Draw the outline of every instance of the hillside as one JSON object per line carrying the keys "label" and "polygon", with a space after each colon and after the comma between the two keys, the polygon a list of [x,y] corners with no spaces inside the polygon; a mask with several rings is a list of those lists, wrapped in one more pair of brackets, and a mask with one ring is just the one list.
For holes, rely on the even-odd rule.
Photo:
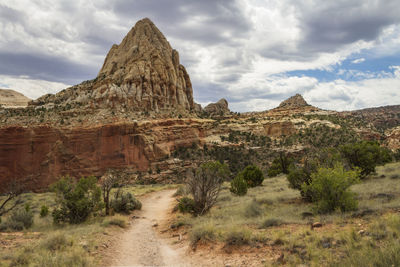
{"label": "hillside", "polygon": [[7,108],[26,107],[31,99],[16,91],[9,89],[0,89],[0,106]]}

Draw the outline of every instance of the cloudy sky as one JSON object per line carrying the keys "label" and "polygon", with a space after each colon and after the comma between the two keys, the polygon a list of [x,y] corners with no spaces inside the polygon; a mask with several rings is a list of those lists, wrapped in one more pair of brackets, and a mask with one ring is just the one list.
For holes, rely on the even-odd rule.
{"label": "cloudy sky", "polygon": [[180,52],[181,62],[187,69],[192,79],[195,100],[203,105],[225,97],[234,111],[258,111],[273,108],[289,96],[300,92],[309,103],[325,109],[348,110],[375,106],[400,104],[400,0],[303,0],[201,0],[0,0],[0,88],[12,88],[32,98],[36,98],[46,93],[54,93],[66,87],[96,77],[106,55],[113,43],[119,43],[138,19],[148,17],[156,24],[173,46]]}

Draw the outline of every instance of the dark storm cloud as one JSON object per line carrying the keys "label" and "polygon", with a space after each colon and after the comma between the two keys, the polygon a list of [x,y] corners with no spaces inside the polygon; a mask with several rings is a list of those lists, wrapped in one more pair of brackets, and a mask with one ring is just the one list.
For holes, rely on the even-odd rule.
{"label": "dark storm cloud", "polygon": [[193,41],[197,42],[204,45],[212,45],[222,43],[234,45],[237,38],[243,38],[251,29],[251,24],[242,11],[238,6],[237,1],[213,0],[171,0],[159,1],[139,0],[133,1],[117,0],[114,5],[114,11],[118,14],[120,14],[126,18],[130,18],[135,17],[136,20],[144,17],[148,17],[161,26],[167,35],[171,35],[176,38]]}
{"label": "dark storm cloud", "polygon": [[23,17],[22,13],[16,10],[5,6],[1,4],[0,5],[0,19],[1,17],[3,21],[4,20],[15,22],[20,21],[24,18]]}
{"label": "dark storm cloud", "polygon": [[195,101],[201,102],[202,103],[213,102],[217,102],[217,101],[222,98],[226,98],[229,102],[229,91],[223,86],[218,84],[207,82],[203,82],[198,84],[198,85],[194,91],[194,95]]}
{"label": "dark storm cloud", "polygon": [[300,32],[300,38],[294,45],[295,49],[292,48],[293,42],[283,42],[273,46],[267,46],[266,49],[259,49],[258,53],[265,58],[271,58],[283,60],[308,61],[318,58],[319,53],[331,53],[339,51],[343,46],[351,44],[361,40],[366,41],[372,41],[378,38],[384,28],[391,25],[400,23],[400,4],[398,0],[346,0],[328,1],[324,0],[306,1],[288,0],[284,8],[288,10],[294,8]]}
{"label": "dark storm cloud", "polygon": [[299,9],[299,19],[303,36],[302,40],[299,47],[301,51],[314,52],[334,52],[344,45],[350,44],[360,40],[369,41],[375,40],[379,35],[384,27],[396,23],[400,23],[400,5],[398,0],[383,0],[379,1],[359,0],[348,0],[344,1],[317,1],[310,5],[295,4]]}
{"label": "dark storm cloud", "polygon": [[68,84],[75,84],[89,77],[95,78],[98,69],[91,67],[74,63],[63,58],[53,57],[44,55],[16,54],[6,53],[0,52],[0,73],[2,74],[16,76],[25,75],[34,79],[38,79],[61,82]]}

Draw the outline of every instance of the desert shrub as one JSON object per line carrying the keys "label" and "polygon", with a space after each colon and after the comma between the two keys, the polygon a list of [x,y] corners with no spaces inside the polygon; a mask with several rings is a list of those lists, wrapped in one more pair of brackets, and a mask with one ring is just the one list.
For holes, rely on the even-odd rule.
{"label": "desert shrub", "polygon": [[67,240],[66,236],[62,233],[54,233],[45,240],[42,242],[41,246],[46,249],[49,250],[54,251],[59,250],[67,246],[68,245],[72,245],[72,243]]}
{"label": "desert shrub", "polygon": [[246,245],[250,244],[251,240],[251,233],[249,230],[243,229],[232,229],[234,230],[230,230],[226,235],[224,240],[226,246],[239,246]]}
{"label": "desert shrub", "polygon": [[182,213],[189,213],[193,214],[195,211],[195,203],[193,199],[189,197],[182,197],[178,202],[178,210]]}
{"label": "desert shrub", "polygon": [[264,181],[264,176],[262,172],[257,166],[253,165],[249,165],[241,172],[237,175],[244,177],[243,178],[246,182],[248,187],[253,187],[262,185],[263,179]]}
{"label": "desert shrub", "polygon": [[216,203],[218,197],[221,190],[221,186],[223,182],[229,175],[229,171],[228,166],[217,161],[211,161],[206,163],[201,164],[194,172],[189,172],[188,189],[193,198],[194,202],[194,213],[197,215],[202,215],[210,210],[212,206]]}
{"label": "desert shrub", "polygon": [[33,214],[29,209],[21,208],[13,211],[8,219],[0,225],[0,231],[12,230],[17,231],[21,231],[21,230],[30,228],[33,224]]}
{"label": "desert shrub", "polygon": [[235,194],[239,196],[241,196],[246,195],[247,191],[247,182],[243,179],[243,175],[238,174],[231,182],[231,184],[230,191]]}
{"label": "desert shrub", "polygon": [[371,173],[375,172],[375,166],[380,165],[390,162],[392,159],[390,152],[387,148],[380,147],[379,143],[375,142],[367,141],[363,141],[357,143],[344,145],[340,147],[341,154],[348,162],[352,167],[356,167],[361,169],[361,177],[365,177]]}
{"label": "desert shrub", "polygon": [[293,160],[288,157],[287,155],[282,152],[281,152],[278,157],[275,158],[272,163],[270,167],[267,172],[267,173],[269,177],[274,177],[281,173],[288,174],[291,166],[293,164]]}
{"label": "desert shrub", "polygon": [[274,218],[268,218],[264,220],[260,226],[260,228],[264,229],[267,228],[275,226],[278,226],[282,224],[282,220]]}
{"label": "desert shrub", "polygon": [[248,217],[255,217],[260,216],[263,212],[262,206],[254,199],[245,207],[245,216]]}
{"label": "desert shrub", "polygon": [[311,174],[311,184],[303,184],[302,189],[305,193],[311,196],[312,200],[316,205],[316,210],[320,213],[327,213],[339,209],[343,212],[345,211],[354,210],[357,208],[357,201],[355,197],[355,194],[349,191],[349,187],[359,181],[358,177],[359,173],[356,171],[346,171],[341,164],[336,164],[335,168],[321,168],[315,173]]}
{"label": "desert shrub", "polygon": [[113,199],[112,199],[110,204],[112,209],[116,212],[119,213],[124,213],[129,214],[131,211],[136,210],[140,210],[142,206],[141,202],[134,197],[131,193],[125,193],[121,190],[119,188],[115,194]]}
{"label": "desert shrub", "polygon": [[108,227],[109,226],[119,226],[121,228],[126,228],[127,224],[126,219],[125,219],[121,217],[115,217],[105,220],[102,224],[102,226]]}
{"label": "desert shrub", "polygon": [[214,241],[217,237],[217,235],[216,230],[214,226],[210,224],[205,224],[207,225],[201,225],[194,227],[192,231],[191,230],[190,238],[191,244],[192,246],[196,246],[199,242],[205,242]]}
{"label": "desert shrub", "polygon": [[49,211],[48,207],[45,205],[44,204],[41,208],[40,213],[40,217],[46,217],[48,215]]}
{"label": "desert shrub", "polygon": [[56,194],[56,208],[52,211],[53,219],[55,223],[67,222],[75,224],[85,221],[92,213],[101,209],[102,208],[101,195],[101,189],[96,184],[97,180],[94,176],[81,178],[77,183],[73,183],[71,178],[67,177],[61,179],[51,187]]}

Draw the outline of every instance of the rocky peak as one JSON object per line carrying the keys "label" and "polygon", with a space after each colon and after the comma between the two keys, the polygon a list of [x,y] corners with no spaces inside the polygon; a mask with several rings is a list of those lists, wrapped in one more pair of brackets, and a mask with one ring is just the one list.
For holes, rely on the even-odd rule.
{"label": "rocky peak", "polygon": [[159,112],[171,110],[184,111],[190,111],[194,109],[192,85],[185,68],[180,64],[178,52],[172,48],[165,37],[150,19],[145,18],[136,23],[119,45],[113,44],[96,79],[81,84],[67,89],[53,96],[44,96],[31,104],[36,105],[41,105],[49,103],[72,105],[76,102],[79,107],[100,108],[110,108],[114,110],[152,111]]}
{"label": "rocky peak", "polygon": [[304,99],[301,94],[297,94],[287,99],[280,103],[280,104],[277,109],[281,109],[298,108],[310,106]]}
{"label": "rocky peak", "polygon": [[228,107],[228,103],[226,99],[223,98],[218,101],[219,102],[213,103],[211,103],[204,108],[204,110],[205,112],[210,114],[211,115],[225,115],[230,113],[230,111]]}

